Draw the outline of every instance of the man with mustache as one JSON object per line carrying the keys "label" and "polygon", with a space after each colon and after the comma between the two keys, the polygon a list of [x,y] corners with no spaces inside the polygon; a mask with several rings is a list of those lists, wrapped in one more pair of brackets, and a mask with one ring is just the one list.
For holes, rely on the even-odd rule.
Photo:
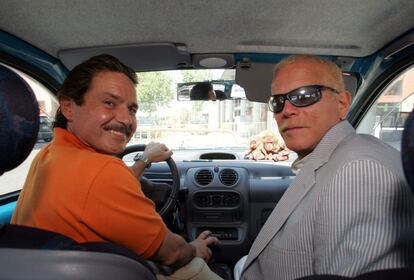
{"label": "man with mustache", "polygon": [[[333,63],[314,56],[306,55],[296,55],[288,58],[277,65],[275,69],[271,89],[272,94],[269,100],[269,108],[273,113],[281,134],[288,148],[298,153],[298,159],[293,162],[292,169],[298,174],[276,206],[254,242],[242,268],[241,279],[294,279],[308,275],[323,274],[332,274],[346,276],[355,276],[369,271],[392,268],[412,267],[414,260],[414,245],[412,235],[414,224],[414,198],[405,180],[399,152],[390,146],[372,136],[356,134],[354,129],[346,119],[351,101],[351,95],[345,88],[341,70]],[[239,271],[236,265],[235,274]]]}
{"label": "man with mustache", "polygon": [[181,236],[171,232],[155,210],[154,203],[143,195],[140,184],[136,177],[140,176],[148,163],[160,161],[169,157],[173,154],[165,145],[157,143],[148,144],[144,152],[144,160],[139,160],[129,169],[123,161],[113,156],[123,151],[137,128],[136,113],[138,109],[135,88],[137,82],[135,72],[111,55],[99,55],[90,59],[75,67],[69,74],[58,93],[60,107],[57,112],[54,127],[55,138],[39,152],[33,161],[12,218],[12,223],[40,228],[63,234],[79,242],[110,242],[124,246],[144,257],[175,268],[179,268],[191,262],[196,256],[208,261],[212,254],[207,245],[218,245],[218,240],[207,231],[201,233],[197,239],[188,244]]}

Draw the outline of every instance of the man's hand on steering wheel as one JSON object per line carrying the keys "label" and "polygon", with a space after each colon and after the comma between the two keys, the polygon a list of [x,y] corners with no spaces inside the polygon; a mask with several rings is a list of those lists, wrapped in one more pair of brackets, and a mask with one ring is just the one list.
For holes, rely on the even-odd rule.
{"label": "man's hand on steering wheel", "polygon": [[[173,154],[171,150],[167,148],[165,144],[160,143],[156,142],[151,142],[147,144],[143,153],[143,159],[145,159],[149,163],[165,161],[166,159],[170,158],[172,154]],[[130,167],[133,172],[135,176],[135,177],[139,179],[142,175],[145,168],[146,168],[147,164],[145,161],[138,160]]]}
{"label": "man's hand on steering wheel", "polygon": [[158,162],[163,161],[172,156],[173,152],[169,149],[167,148],[165,144],[160,143],[156,142],[151,142],[146,145],[146,147],[144,151],[144,156],[145,156],[152,162]]}

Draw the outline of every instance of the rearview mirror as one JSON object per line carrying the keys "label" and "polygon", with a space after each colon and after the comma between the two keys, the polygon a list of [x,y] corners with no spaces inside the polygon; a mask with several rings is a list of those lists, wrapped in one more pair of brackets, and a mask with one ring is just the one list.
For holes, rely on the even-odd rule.
{"label": "rearview mirror", "polygon": [[232,89],[234,81],[222,80],[216,80],[212,81],[195,82],[183,83],[177,83],[177,98],[179,101],[192,100],[211,100],[218,101],[227,99],[231,98]]}

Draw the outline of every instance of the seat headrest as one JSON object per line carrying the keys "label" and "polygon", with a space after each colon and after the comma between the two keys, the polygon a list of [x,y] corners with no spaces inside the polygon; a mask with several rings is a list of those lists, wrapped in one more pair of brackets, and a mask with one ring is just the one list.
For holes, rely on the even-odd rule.
{"label": "seat headrest", "polygon": [[36,97],[30,87],[18,74],[4,66],[0,64],[0,156],[0,175],[20,165],[27,157],[30,153],[36,142],[39,128],[39,109]]}
{"label": "seat headrest", "polygon": [[406,121],[402,137],[402,145],[401,149],[402,159],[404,171],[407,181],[410,186],[412,191],[414,192],[414,111],[411,112]]}

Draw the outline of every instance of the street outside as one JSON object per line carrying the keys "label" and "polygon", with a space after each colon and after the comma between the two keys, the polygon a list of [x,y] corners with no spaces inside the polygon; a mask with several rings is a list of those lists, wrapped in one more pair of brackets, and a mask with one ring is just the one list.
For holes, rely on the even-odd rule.
{"label": "street outside", "polygon": [[36,155],[39,151],[46,143],[41,142],[36,144],[30,155],[28,157],[20,166],[0,176],[0,195],[9,193],[13,191],[19,190],[22,188],[30,166],[31,162]]}

